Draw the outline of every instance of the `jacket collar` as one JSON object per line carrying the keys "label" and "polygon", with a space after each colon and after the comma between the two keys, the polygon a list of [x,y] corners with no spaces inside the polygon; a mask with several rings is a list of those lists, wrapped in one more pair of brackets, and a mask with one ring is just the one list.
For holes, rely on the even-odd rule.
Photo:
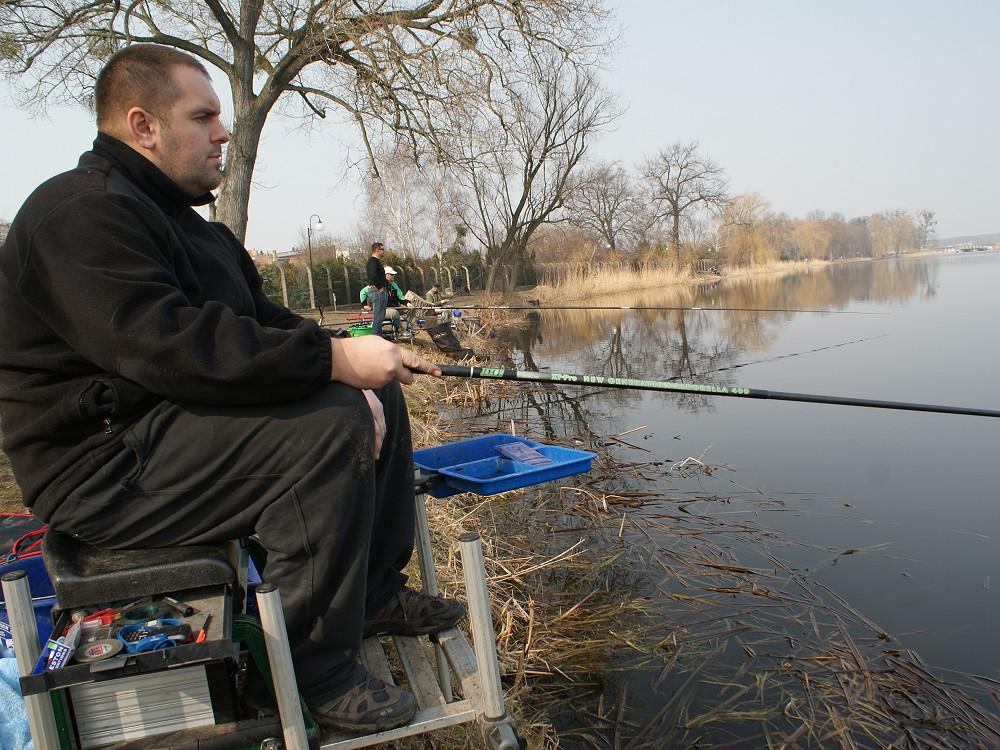
{"label": "jacket collar", "polygon": [[103,132],[99,132],[93,144],[93,151],[127,173],[139,188],[165,209],[171,209],[174,213],[186,207],[205,205],[214,201],[215,197],[210,191],[198,196],[193,196],[185,191],[148,159],[125,143]]}

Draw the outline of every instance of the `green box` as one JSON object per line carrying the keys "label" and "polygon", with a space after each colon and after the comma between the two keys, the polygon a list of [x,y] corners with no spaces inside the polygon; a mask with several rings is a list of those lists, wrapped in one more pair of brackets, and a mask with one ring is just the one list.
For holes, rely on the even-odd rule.
{"label": "green box", "polygon": [[353,337],[368,335],[372,334],[372,329],[370,325],[362,324],[356,324],[349,326],[348,333]]}

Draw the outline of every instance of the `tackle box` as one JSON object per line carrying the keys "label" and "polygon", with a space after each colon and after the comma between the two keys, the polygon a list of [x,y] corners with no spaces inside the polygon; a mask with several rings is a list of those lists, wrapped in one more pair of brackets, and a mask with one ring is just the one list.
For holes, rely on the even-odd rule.
{"label": "tackle box", "polygon": [[[47,648],[43,650],[33,673],[19,678],[23,695],[59,693],[63,706],[71,720],[75,741],[82,750],[148,738],[161,734],[232,722],[236,720],[237,707],[232,678],[238,658],[238,647],[231,637],[233,616],[232,597],[228,586],[210,586],[176,592],[176,597],[197,611],[189,620],[193,631],[204,625],[210,614],[204,640],[138,653],[128,653],[125,647],[107,658],[86,662],[74,661],[60,668],[46,668]],[[61,610],[56,616],[52,635],[64,632],[70,622],[71,610]]]}
{"label": "tackle box", "polygon": [[[431,480],[427,492],[435,497],[445,497],[462,492],[491,495],[589,471],[595,453],[580,450],[548,445],[528,439],[507,434],[493,434],[414,451],[414,462],[419,471],[417,483]],[[522,451],[540,458],[528,459],[541,462],[533,463],[509,457],[504,453],[515,456]]]}

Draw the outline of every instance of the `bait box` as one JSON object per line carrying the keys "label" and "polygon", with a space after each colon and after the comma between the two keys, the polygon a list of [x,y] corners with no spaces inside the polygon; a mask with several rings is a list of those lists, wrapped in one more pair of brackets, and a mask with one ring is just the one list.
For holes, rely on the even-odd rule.
{"label": "bait box", "polygon": [[[507,434],[493,434],[414,451],[414,462],[419,470],[418,483],[437,476],[441,481],[430,486],[428,493],[435,497],[445,497],[462,492],[470,492],[481,495],[491,495],[589,471],[595,453],[550,445]],[[530,464],[506,458],[496,450],[497,446],[511,443],[521,443],[534,449],[551,462],[543,464]]]}

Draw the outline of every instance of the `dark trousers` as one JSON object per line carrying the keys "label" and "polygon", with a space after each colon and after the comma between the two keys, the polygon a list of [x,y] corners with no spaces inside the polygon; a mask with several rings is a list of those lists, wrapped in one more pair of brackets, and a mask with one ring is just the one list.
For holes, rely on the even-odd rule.
{"label": "dark trousers", "polygon": [[382,324],[385,319],[388,299],[388,291],[385,287],[381,289],[377,289],[369,294],[369,301],[373,310],[373,317],[372,330],[375,335],[380,335]]}
{"label": "dark trousers", "polygon": [[323,387],[306,400],[262,406],[216,406],[161,404],[125,431],[123,450],[66,498],[50,520],[51,526],[94,545],[109,548],[139,548],[220,542],[256,533],[269,554],[263,578],[279,586],[299,687],[311,698],[334,694],[357,677],[357,658],[366,610],[374,614],[407,580],[400,571],[411,557],[414,533],[414,498],[411,438],[405,402],[396,382],[376,392],[384,405],[387,433],[378,462],[372,458],[373,425],[371,412],[360,391],[335,382]]}

